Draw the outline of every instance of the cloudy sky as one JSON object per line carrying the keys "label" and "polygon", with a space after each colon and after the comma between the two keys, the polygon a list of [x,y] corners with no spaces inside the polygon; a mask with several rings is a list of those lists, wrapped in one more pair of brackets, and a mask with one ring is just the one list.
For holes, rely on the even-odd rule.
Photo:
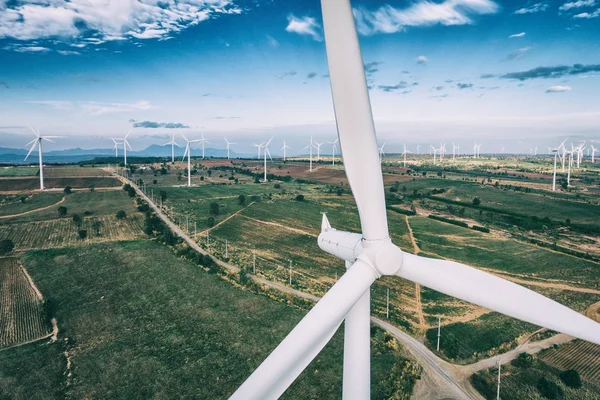
{"label": "cloudy sky", "polygon": [[[330,141],[335,133],[319,1],[271,0],[0,0],[0,147],[18,147],[29,140],[28,124],[37,127],[42,133],[67,135],[71,139],[54,147],[111,147],[106,138],[132,131],[132,147],[139,149],[153,142],[162,143],[171,132],[196,137],[201,131],[219,148],[223,135],[242,144],[269,137],[285,138],[297,147],[311,135]],[[547,145],[560,136],[600,139],[600,0],[553,1],[433,0],[357,0],[353,2],[379,137],[394,151],[404,143],[448,141],[506,143],[505,147]]]}

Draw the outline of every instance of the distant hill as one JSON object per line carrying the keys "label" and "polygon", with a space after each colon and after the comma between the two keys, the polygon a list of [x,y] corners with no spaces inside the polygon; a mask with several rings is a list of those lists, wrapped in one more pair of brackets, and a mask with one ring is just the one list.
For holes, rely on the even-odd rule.
{"label": "distant hill", "polygon": [[[44,152],[44,163],[76,163],[82,161],[88,161],[98,157],[114,156],[114,150],[110,149],[90,149],[72,148],[74,149],[57,150]],[[25,149],[0,147],[0,164],[29,164],[37,162],[37,151],[33,152],[27,161],[23,161],[28,151]],[[129,150],[127,153],[128,157],[171,157],[171,145],[152,145],[141,151],[135,151]],[[224,149],[205,148],[205,157],[226,157],[228,152]],[[230,155],[231,158],[246,157],[251,157],[255,154],[247,154],[237,153],[231,150]],[[183,157],[184,149],[175,147],[175,157],[180,159]],[[192,157],[196,157],[201,156],[203,150],[196,148],[192,148]],[[123,153],[122,147],[118,150],[120,159]]]}

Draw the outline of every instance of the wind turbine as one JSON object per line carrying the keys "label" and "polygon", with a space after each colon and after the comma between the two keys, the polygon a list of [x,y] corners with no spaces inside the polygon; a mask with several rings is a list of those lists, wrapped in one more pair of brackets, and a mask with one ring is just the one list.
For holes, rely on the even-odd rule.
{"label": "wind turbine", "polygon": [[299,151],[304,151],[305,149],[309,149],[309,171],[312,172],[312,151],[314,147],[312,135],[310,137],[310,144],[306,147]]}
{"label": "wind turbine", "polygon": [[459,146],[455,145],[453,141],[452,145],[453,147],[452,153],[453,151],[453,160],[455,160],[457,150],[459,149]]}
{"label": "wind turbine", "polygon": [[595,152],[599,149],[596,149],[592,144],[591,147],[591,161],[593,165],[595,162]]}
{"label": "wind turbine", "polygon": [[436,163],[436,157],[438,149],[434,148],[431,144],[430,146],[430,150],[433,151],[433,159],[435,165]]}
{"label": "wind turbine", "polygon": [[575,150],[572,147],[571,151],[567,151],[567,153],[569,156],[568,166],[567,181],[567,186],[570,187],[571,187],[570,183],[571,171],[571,167],[573,163],[573,154]]}
{"label": "wind turbine", "polygon": [[283,147],[281,149],[283,152],[283,161],[286,161],[286,149],[290,149],[290,147],[286,145],[285,139],[283,142]]}
{"label": "wind turbine", "polygon": [[51,139],[63,138],[60,136],[41,136],[40,131],[30,128],[37,137],[25,145],[26,146],[32,145],[24,160],[26,160],[35,148],[37,145],[38,149],[39,166],[40,184],[40,190],[45,190],[44,182],[43,177],[43,155],[42,144],[43,140],[54,143]]}
{"label": "wind turbine", "polygon": [[122,138],[116,138],[116,140],[122,140],[122,142],[124,150],[124,162],[125,168],[127,165],[127,149],[128,147],[131,151],[131,147],[128,141],[127,142],[127,137],[130,135],[131,131],[131,130]]}
{"label": "wind turbine", "polygon": [[555,149],[551,151],[554,153],[554,163],[553,178],[552,191],[555,191],[556,189],[556,173],[557,161],[558,149]]}
{"label": "wind turbine", "polygon": [[404,146],[403,144],[404,150],[402,154],[403,158],[403,166],[406,167],[406,157],[407,153],[411,153],[411,152],[407,150],[405,143]]}
{"label": "wind turbine", "polygon": [[478,148],[477,144],[475,141],[473,148],[473,152],[474,158],[477,158],[477,154]]}
{"label": "wind turbine", "polygon": [[382,171],[377,156],[377,143],[363,64],[352,10],[349,0],[322,0],[324,34],[339,138],[347,177],[357,204],[363,234],[339,231],[332,228],[324,213],[318,242],[321,249],[346,261],[348,270],[229,399],[234,400],[278,399],[327,344],[345,319],[343,383],[343,398],[348,399],[368,399],[370,395],[370,287],[381,276],[398,276],[446,294],[525,321],[596,343],[600,344],[600,324],[535,292],[491,274],[452,261],[427,258],[403,252],[391,242],[389,236]]}
{"label": "wind turbine", "polygon": [[171,137],[171,141],[165,144],[166,145],[170,144],[172,148],[172,163],[174,163],[174,148],[175,146],[180,147],[175,141],[175,134],[172,134]]}
{"label": "wind turbine", "polygon": [[224,139],[226,142],[227,158],[229,161],[230,157],[230,147],[232,144],[236,144],[238,143],[230,142],[225,138]]}
{"label": "wind turbine", "polygon": [[421,154],[420,153],[420,144],[417,144],[416,149],[417,155]]}
{"label": "wind turbine", "polygon": [[324,143],[319,143],[315,141],[314,144],[315,142],[315,147],[317,151],[317,159],[320,159],[320,148],[323,144]]}
{"label": "wind turbine", "polygon": [[205,144],[210,143],[210,142],[206,140],[203,133],[200,135],[202,136],[199,142],[202,146],[202,159],[206,158],[205,157]]}
{"label": "wind turbine", "polygon": [[119,139],[112,138],[111,139],[114,143],[113,151],[114,149],[115,151],[115,157],[118,158],[118,145],[120,144],[117,140]]}
{"label": "wind turbine", "polygon": [[501,152],[502,156],[504,153],[504,147],[505,146],[501,145]]}
{"label": "wind turbine", "polygon": [[272,137],[267,143],[263,145],[261,142],[261,148],[265,150],[263,151],[264,159],[264,182],[267,182],[267,155],[268,155],[272,162],[272,159],[270,153],[268,149],[268,145],[270,144],[273,139]]}
{"label": "wind turbine", "polygon": [[200,142],[202,141],[202,139],[190,140],[192,141],[188,140],[182,133],[181,137],[182,136],[186,142],[186,146],[182,161],[185,160],[186,155],[187,155],[188,171],[188,187],[192,186],[191,185],[191,159],[190,161],[191,155],[191,149],[190,147],[191,143]]}
{"label": "wind turbine", "polygon": [[331,142],[327,142],[327,143],[332,145],[332,164],[334,167],[335,163],[335,152],[337,144],[339,140],[339,139],[336,138],[335,141]]}
{"label": "wind turbine", "polygon": [[380,163],[382,163],[383,159],[383,157],[385,154],[383,150],[387,142],[384,142],[382,146],[378,148],[379,156]]}
{"label": "wind turbine", "polygon": [[257,159],[260,159],[260,154],[261,148],[264,143],[265,142],[263,142],[259,144],[253,143],[252,146],[257,148]]}
{"label": "wind turbine", "polygon": [[565,143],[568,139],[568,138],[562,141],[558,148],[559,153],[562,149],[561,163],[562,161],[562,171],[564,174],[565,170],[565,163],[567,151],[565,144]]}

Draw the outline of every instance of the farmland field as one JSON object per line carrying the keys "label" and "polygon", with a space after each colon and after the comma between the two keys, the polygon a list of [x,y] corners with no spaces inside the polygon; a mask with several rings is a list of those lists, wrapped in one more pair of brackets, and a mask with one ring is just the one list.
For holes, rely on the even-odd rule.
{"label": "farmland field", "polygon": [[[44,184],[47,189],[62,189],[69,185],[73,188],[84,188],[86,189],[92,186],[96,188],[117,187],[121,185],[117,179],[112,177],[90,177],[68,178],[52,178],[44,178]],[[0,182],[1,190],[6,192],[11,191],[23,191],[39,189],[39,178],[28,178],[8,179],[1,179]]]}
{"label": "farmland field", "polygon": [[[34,345],[29,349],[38,349],[34,355],[21,348],[0,352],[0,382],[8,382],[8,397],[20,392],[24,398],[93,398],[100,395],[104,398],[188,398],[219,399],[228,397],[303,316],[304,312],[235,287],[195,265],[175,257],[170,249],[152,241],[99,243],[91,246],[28,252],[22,260],[46,298],[52,299],[60,329],[59,344],[40,349]],[[282,398],[298,399],[335,398],[341,394],[342,334],[338,333]],[[388,398],[399,392],[410,393],[414,382],[414,364],[401,356],[394,346],[383,345],[384,340],[374,337],[372,393],[375,398]],[[40,370],[31,375],[28,369],[18,370],[23,361],[16,354],[31,357]],[[70,381],[66,374],[66,353],[75,377]]]}
{"label": "farmland field", "polygon": [[557,348],[550,349],[543,352],[539,359],[551,366],[562,370],[575,369],[581,376],[585,380],[599,387],[600,387],[600,346],[589,342],[578,340],[562,345]]}
{"label": "farmland field", "polygon": [[8,177],[29,176],[36,176],[39,170],[39,167],[0,167],[0,177]]}
{"label": "farmland field", "polygon": [[0,195],[0,216],[9,216],[14,214],[18,214],[49,206],[58,202],[63,198],[64,194],[62,193],[39,193],[35,194],[11,195]]}
{"label": "farmland field", "polygon": [[50,332],[48,321],[44,312],[42,300],[37,291],[32,285],[23,269],[19,264],[16,258],[0,258],[0,349],[32,341],[47,336]]}
{"label": "farmland field", "polygon": [[[17,251],[33,249],[46,249],[106,241],[127,240],[141,238],[145,236],[142,230],[143,218],[139,215],[133,215],[121,221],[112,216],[104,215],[96,218],[84,218],[80,227],[76,226],[71,219],[48,220],[33,222],[8,224],[0,225],[0,239],[9,239],[13,241]],[[88,236],[84,241],[78,237],[78,229],[87,230]],[[101,222],[98,233],[93,224],[95,220]]]}
{"label": "farmland field", "polygon": [[79,177],[103,177],[110,176],[110,173],[99,168],[90,167],[68,166],[63,167],[48,167],[44,169],[44,176],[50,178],[56,178]]}

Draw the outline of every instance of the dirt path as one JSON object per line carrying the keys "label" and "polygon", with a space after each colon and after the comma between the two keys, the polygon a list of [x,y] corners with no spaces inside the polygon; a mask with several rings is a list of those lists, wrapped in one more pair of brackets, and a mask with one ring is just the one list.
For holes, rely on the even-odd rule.
{"label": "dirt path", "polygon": [[568,291],[578,292],[592,294],[596,294],[600,295],[600,290],[593,289],[589,288],[584,288],[572,286],[564,284],[554,283],[548,282],[532,281],[515,277],[510,275],[506,275],[499,271],[485,268],[478,268],[492,274],[493,274],[509,281],[525,285],[556,289]]}
{"label": "dirt path", "polygon": [[[421,297],[421,286],[417,283],[415,283],[415,294],[417,314],[419,322],[419,330],[423,339],[427,329],[423,312],[423,309]],[[410,225],[408,216],[405,216],[405,220],[409,233],[410,240],[412,244],[413,248],[413,254],[418,255],[420,252],[420,248],[419,248],[414,235],[412,229]]]}
{"label": "dirt path", "polygon": [[417,255],[421,252],[420,248],[419,248],[411,226],[410,225],[409,221],[408,216],[405,216],[405,220],[409,233],[410,238],[413,248],[413,254]]}
{"label": "dirt path", "polygon": [[[13,195],[24,194],[41,193],[56,192],[60,192],[64,191],[64,188],[48,188],[43,191],[39,189],[20,190],[6,191],[0,191],[0,195]],[[96,191],[115,191],[122,190],[122,187],[97,187],[93,189]],[[71,188],[72,192],[80,192],[89,191],[89,188]]]}
{"label": "dirt path", "polygon": [[17,214],[8,215],[2,216],[0,216],[0,219],[6,219],[10,218],[17,217],[29,214],[34,213],[45,210],[63,203],[66,199],[66,196],[62,196],[64,197],[59,201],[53,204],[43,207],[25,212]]}
{"label": "dirt path", "polygon": [[291,231],[298,234],[307,235],[313,237],[317,237],[319,236],[309,232],[283,225],[278,223],[265,221],[257,219],[252,218],[244,215],[240,215],[245,218],[262,224],[279,227],[280,228]]}
{"label": "dirt path", "polygon": [[[228,221],[239,214],[250,206],[255,203],[253,201],[246,206],[224,219],[210,228],[198,233],[199,234],[206,234],[206,233],[211,231]],[[150,203],[150,199],[146,197],[148,200]],[[137,186],[136,189],[137,191]]]}

